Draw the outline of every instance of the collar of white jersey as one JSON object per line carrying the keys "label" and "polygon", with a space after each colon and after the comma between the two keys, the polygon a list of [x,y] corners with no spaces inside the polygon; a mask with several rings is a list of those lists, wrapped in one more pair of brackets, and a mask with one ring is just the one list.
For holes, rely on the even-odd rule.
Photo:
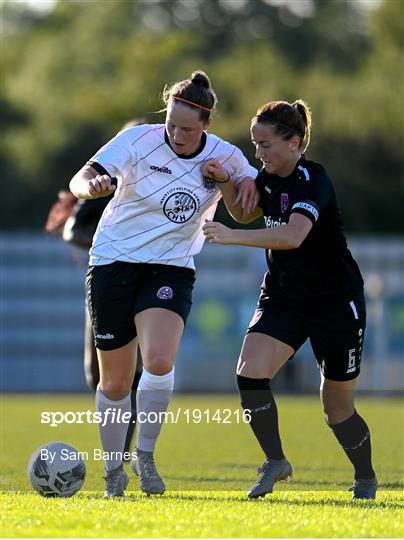
{"label": "collar of white jersey", "polygon": [[166,143],[175,154],[181,159],[191,159],[195,157],[201,153],[204,149],[206,145],[207,140],[207,136],[206,132],[203,132],[201,138],[201,142],[197,150],[193,153],[188,155],[180,154],[176,153],[170,144],[168,136],[166,130],[164,130],[164,135],[165,141]]}

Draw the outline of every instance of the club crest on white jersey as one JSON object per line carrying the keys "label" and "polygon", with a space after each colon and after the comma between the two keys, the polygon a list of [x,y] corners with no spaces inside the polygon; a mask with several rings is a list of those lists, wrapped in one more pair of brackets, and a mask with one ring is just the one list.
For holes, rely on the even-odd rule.
{"label": "club crest on white jersey", "polygon": [[184,223],[192,218],[194,214],[200,210],[200,202],[198,197],[189,190],[180,190],[172,189],[163,198],[161,202],[163,205],[163,211],[165,216],[170,220],[176,223]]}

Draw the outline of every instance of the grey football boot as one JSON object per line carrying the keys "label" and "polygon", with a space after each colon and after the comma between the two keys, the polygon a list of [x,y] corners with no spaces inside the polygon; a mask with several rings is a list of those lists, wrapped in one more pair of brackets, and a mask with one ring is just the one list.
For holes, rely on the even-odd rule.
{"label": "grey football boot", "polygon": [[137,450],[135,455],[132,460],[131,465],[133,472],[138,476],[141,490],[148,495],[157,494],[163,494],[167,488],[157,470],[152,453],[144,452]]}
{"label": "grey football boot", "polygon": [[352,499],[376,499],[376,491],[378,487],[378,484],[376,476],[371,479],[358,479],[354,480],[354,485],[348,490],[352,492]]}
{"label": "grey football boot", "polygon": [[255,498],[262,497],[269,493],[273,493],[273,487],[275,483],[284,480],[288,480],[292,475],[292,466],[286,458],[278,460],[267,459],[262,466],[258,468],[259,477],[248,494],[248,498]]}
{"label": "grey football boot", "polygon": [[128,486],[129,480],[127,473],[123,470],[123,463],[113,470],[107,471],[106,475],[104,478],[106,482],[106,488],[104,498],[123,497],[125,496],[124,491]]}

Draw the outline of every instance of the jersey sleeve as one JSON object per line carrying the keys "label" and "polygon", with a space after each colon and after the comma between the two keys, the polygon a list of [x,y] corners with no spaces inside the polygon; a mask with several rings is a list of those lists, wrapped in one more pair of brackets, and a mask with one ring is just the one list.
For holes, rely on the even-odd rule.
{"label": "jersey sleeve", "polygon": [[321,211],[328,206],[333,192],[330,180],[325,173],[314,171],[309,171],[307,168],[301,167],[302,176],[297,194],[296,202],[292,205],[291,213],[298,213],[303,215],[310,219],[313,224],[318,220]]}
{"label": "jersey sleeve", "polygon": [[250,165],[247,159],[241,151],[241,150],[234,146],[234,151],[228,161],[223,163],[223,165],[228,171],[230,175],[232,181],[237,187],[247,176],[255,180],[257,176],[258,172],[255,168]]}
{"label": "jersey sleeve", "polygon": [[95,155],[90,159],[88,163],[93,166],[97,164],[101,166],[111,177],[119,175],[123,177],[127,176],[131,169],[134,155],[134,149],[128,136],[126,131],[122,131],[97,151]]}

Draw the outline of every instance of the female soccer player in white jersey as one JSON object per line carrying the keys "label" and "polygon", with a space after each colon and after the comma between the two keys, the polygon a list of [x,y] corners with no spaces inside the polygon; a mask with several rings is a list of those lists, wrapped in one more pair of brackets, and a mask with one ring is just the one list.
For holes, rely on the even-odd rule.
{"label": "female soccer player in white jersey", "polygon": [[[257,193],[254,182],[257,172],[248,162],[239,149],[216,136],[205,132],[211,123],[216,97],[207,75],[200,71],[192,74],[191,78],[165,88],[163,98],[166,108],[166,124],[144,125],[124,130],[98,151],[70,182],[70,190],[80,199],[106,197],[116,189],[115,195],[104,212],[94,237],[86,283],[87,298],[93,325],[100,370],[100,380],[96,394],[96,408],[107,420],[100,425],[101,442],[105,452],[106,484],[106,497],[123,496],[128,483],[128,477],[123,469],[122,454],[127,426],[124,422],[111,422],[107,410],[115,408],[116,418],[130,412],[130,391],[135,369],[133,357],[138,341],[143,359],[144,369],[139,385],[137,403],[139,426],[136,456],[131,466],[139,477],[141,489],[148,494],[162,494],[166,487],[155,466],[153,454],[162,423],[154,420],[162,417],[170,402],[174,381],[174,360],[192,301],[192,291],[195,278],[193,257],[201,250],[204,242],[202,228],[204,221],[212,218],[221,196],[233,215],[241,219],[253,208]],[[214,183],[204,171],[204,162],[212,158],[223,166],[223,174],[217,174]],[[249,184],[240,201],[229,185],[238,186],[242,181]],[[117,177],[117,188],[113,185],[112,177]]]}
{"label": "female soccer player in white jersey", "polygon": [[[263,167],[256,181],[260,196],[259,207],[246,221],[265,215],[266,230],[233,230],[212,221],[204,226],[204,231],[210,242],[260,247],[265,249],[269,271],[265,275],[257,308],[248,329],[239,360],[237,378],[243,407],[250,410],[252,430],[266,456],[266,461],[259,469],[259,478],[248,495],[255,499],[273,491],[274,483],[291,475],[292,469],[283,452],[278,426],[277,408],[269,382],[309,337],[321,372],[320,394],[327,422],[354,467],[353,498],[375,498],[377,482],[371,459],[370,431],[365,421],[355,410],[354,400],[355,388],[360,369],[361,355],[366,319],[362,275],[347,246],[334,188],[325,170],[320,164],[307,160],[303,155],[310,138],[311,113],[303,101],[299,100],[292,104],[282,101],[274,101],[261,106],[251,122],[251,138]],[[209,176],[224,175],[220,164],[213,162],[207,166]]]}

